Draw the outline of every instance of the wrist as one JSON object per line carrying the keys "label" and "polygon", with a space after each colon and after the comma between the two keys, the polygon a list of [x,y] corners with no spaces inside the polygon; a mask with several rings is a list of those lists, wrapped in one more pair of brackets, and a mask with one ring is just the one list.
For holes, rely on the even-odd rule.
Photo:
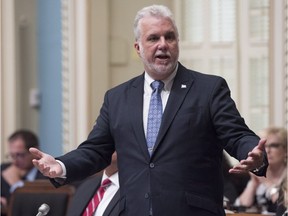
{"label": "wrist", "polygon": [[259,167],[255,168],[252,170],[250,171],[254,173],[256,172],[258,172],[263,168],[264,168],[266,164],[263,162]]}

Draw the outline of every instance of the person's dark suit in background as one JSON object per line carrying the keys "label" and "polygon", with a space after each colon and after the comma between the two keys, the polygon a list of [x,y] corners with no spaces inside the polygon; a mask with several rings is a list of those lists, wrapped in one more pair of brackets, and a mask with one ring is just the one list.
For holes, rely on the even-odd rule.
{"label": "person's dark suit in background", "polygon": [[[241,162],[228,171],[232,173],[243,173],[253,169],[257,175],[265,175],[267,166],[267,159],[265,155],[264,140],[260,140],[258,136],[248,128],[230,96],[230,91],[224,79],[220,77],[201,73],[187,69],[178,61],[179,53],[179,34],[170,10],[164,6],[154,5],[141,9],[136,16],[134,26],[135,40],[134,47],[144,65],[144,73],[108,91],[105,95],[104,102],[94,126],[87,139],[76,149],[56,159],[53,157],[34,148],[29,150],[39,158],[33,161],[34,165],[50,178],[56,187],[67,183],[81,179],[98,172],[109,165],[111,156],[116,149],[118,160],[120,191],[120,201],[119,208],[121,216],[173,216],[177,215],[210,216],[224,216],[223,203],[223,187],[222,154],[224,149],[232,156]],[[153,90],[150,86],[153,81],[164,82],[164,88],[161,92],[162,106],[164,110],[156,142],[148,150],[146,137],[150,98]]]}
{"label": "person's dark suit in background", "polygon": [[[117,159],[117,153],[113,153],[111,164],[104,170],[103,175],[98,174],[90,177],[78,186],[77,190],[73,197],[72,201],[69,206],[67,216],[82,216],[82,215],[91,199],[97,191],[104,179],[108,178],[112,181],[112,185],[108,188],[104,195],[104,196],[95,212],[95,216],[119,216],[119,204],[120,196],[118,176]],[[104,206],[101,206],[102,202]],[[107,205],[105,204],[110,203]]]}
{"label": "person's dark suit in background", "polygon": [[39,144],[37,136],[31,131],[27,130],[16,130],[8,139],[8,151],[11,162],[1,164],[1,210],[7,208],[9,201],[10,196],[16,188],[20,187],[24,185],[24,181],[33,181],[36,179],[48,179],[44,176],[33,166],[32,159],[35,157],[28,150],[32,147],[39,148]]}
{"label": "person's dark suit in background", "polygon": [[239,175],[231,173],[229,173],[229,171],[232,167],[232,166],[227,155],[223,152],[223,156],[222,165],[223,169],[224,185],[224,200],[229,203],[225,203],[228,205],[227,208],[232,208],[232,206],[237,197],[242,193],[245,188],[248,181],[249,181],[250,177],[248,173],[239,174]]}

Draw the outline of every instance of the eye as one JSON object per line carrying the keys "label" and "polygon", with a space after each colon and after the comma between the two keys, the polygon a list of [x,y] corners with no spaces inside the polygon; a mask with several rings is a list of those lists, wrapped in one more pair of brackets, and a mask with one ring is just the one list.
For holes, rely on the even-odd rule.
{"label": "eye", "polygon": [[275,149],[280,147],[282,145],[279,143],[270,143],[272,144],[267,144],[266,143],[265,148],[271,148]]}
{"label": "eye", "polygon": [[176,40],[176,37],[174,32],[170,32],[166,34],[165,39],[168,41],[172,41]]}
{"label": "eye", "polygon": [[151,42],[155,42],[159,40],[159,37],[155,35],[151,35],[150,38],[149,36],[147,40]]}

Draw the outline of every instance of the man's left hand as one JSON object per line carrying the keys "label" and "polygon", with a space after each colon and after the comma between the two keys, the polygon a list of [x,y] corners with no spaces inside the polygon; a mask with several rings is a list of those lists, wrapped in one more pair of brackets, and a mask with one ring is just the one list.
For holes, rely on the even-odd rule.
{"label": "man's left hand", "polygon": [[252,151],[248,153],[248,157],[244,160],[241,160],[239,164],[235,165],[234,167],[229,170],[229,173],[233,173],[240,174],[246,173],[249,171],[256,170],[263,165],[264,161],[264,156],[266,139],[261,139],[258,144]]}

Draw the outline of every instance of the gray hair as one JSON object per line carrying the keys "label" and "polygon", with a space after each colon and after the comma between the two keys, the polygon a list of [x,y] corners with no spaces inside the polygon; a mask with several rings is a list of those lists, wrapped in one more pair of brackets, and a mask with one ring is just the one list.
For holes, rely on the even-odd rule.
{"label": "gray hair", "polygon": [[172,13],[168,7],[161,5],[152,5],[143,8],[137,12],[134,22],[134,32],[135,40],[137,41],[140,37],[140,32],[139,23],[142,18],[150,16],[155,17],[161,17],[170,19],[172,23],[174,28],[175,28],[177,37],[178,37],[178,30]]}

